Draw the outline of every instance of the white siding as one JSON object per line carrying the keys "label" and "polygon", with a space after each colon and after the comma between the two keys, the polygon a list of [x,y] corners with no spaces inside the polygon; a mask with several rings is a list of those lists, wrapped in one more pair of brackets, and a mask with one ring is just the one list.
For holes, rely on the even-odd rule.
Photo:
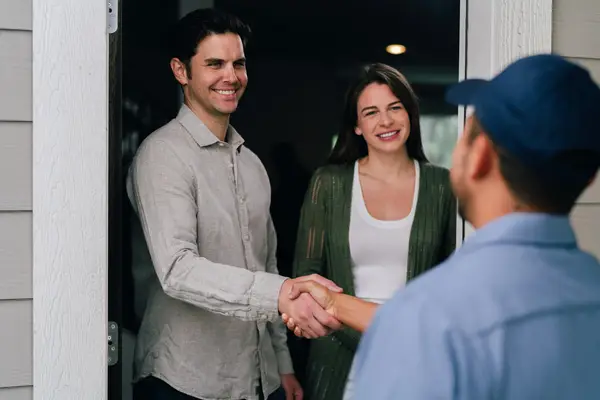
{"label": "white siding", "polygon": [[0,122],[0,210],[22,211],[25,210],[30,211],[32,207],[32,122]]}
{"label": "white siding", "polygon": [[32,275],[32,77],[32,0],[0,0],[0,322],[0,400],[30,400],[33,396],[32,383],[33,368]]}
{"label": "white siding", "polygon": [[0,121],[32,121],[32,36],[31,31],[3,30],[0,25],[0,86],[1,90],[0,99]]}
{"label": "white siding", "polygon": [[32,31],[32,0],[0,0],[0,28],[3,29]]}
{"label": "white siding", "polygon": [[[5,300],[28,299],[32,299],[32,216],[31,212],[0,212],[0,301]],[[2,321],[1,326],[11,326],[5,325]],[[0,356],[0,365],[2,362]]]}
{"label": "white siding", "polygon": [[[589,69],[595,80],[600,84],[600,0],[554,0],[553,21],[553,51],[567,57]],[[580,245],[600,258],[600,178],[595,181],[579,200],[579,204],[573,212],[572,219]]]}
{"label": "white siding", "polygon": [[30,386],[25,386],[23,387],[0,388],[0,400],[31,400],[33,397],[33,388]]}
{"label": "white siding", "polygon": [[0,321],[3,321],[0,331],[0,353],[7,362],[0,362],[0,387],[15,387],[31,385],[33,368],[32,367],[33,358],[32,351],[32,332],[33,328],[32,313],[32,304],[31,300],[18,300],[4,301],[0,300]]}

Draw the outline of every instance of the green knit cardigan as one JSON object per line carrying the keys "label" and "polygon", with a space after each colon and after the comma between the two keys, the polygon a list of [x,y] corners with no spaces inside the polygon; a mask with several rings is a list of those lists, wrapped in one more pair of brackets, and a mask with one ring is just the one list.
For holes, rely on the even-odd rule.
{"label": "green knit cardigan", "polygon": [[[351,295],[355,293],[349,245],[349,231],[354,165],[328,165],[317,170],[312,177],[301,212],[294,265],[294,276],[302,276],[315,273],[330,279],[343,288],[345,293]],[[452,193],[448,170],[426,163],[421,163],[417,204],[409,241],[407,282],[435,266],[447,258],[455,250],[457,212],[455,198]],[[330,336],[310,341],[304,390],[306,400],[341,400],[352,361],[360,339],[360,333],[346,327]]]}

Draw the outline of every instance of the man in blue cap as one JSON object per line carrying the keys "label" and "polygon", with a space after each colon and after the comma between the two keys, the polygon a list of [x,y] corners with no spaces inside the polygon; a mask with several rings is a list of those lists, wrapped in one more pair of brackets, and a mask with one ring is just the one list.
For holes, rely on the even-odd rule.
{"label": "man in blue cap", "polygon": [[586,70],[556,55],[536,55],[516,61],[491,81],[469,80],[457,84],[448,91],[447,100],[453,104],[473,106],[474,111],[454,152],[451,178],[462,216],[478,229],[447,262],[415,281],[379,310],[362,344],[358,358],[357,399],[466,399],[583,400],[600,398],[600,264],[595,258],[579,249],[568,216],[579,196],[593,180],[600,165],[600,90]]}
{"label": "man in blue cap", "polygon": [[307,291],[342,322],[359,328],[370,323],[357,355],[356,400],[392,400],[470,399],[577,400],[600,399],[600,265],[597,259],[579,249],[569,219],[569,214],[581,193],[593,180],[600,165],[600,90],[586,70],[556,55],[537,55],[524,58],[512,64],[491,81],[467,80],[452,87],[447,94],[448,102],[475,108],[454,151],[451,178],[461,213],[477,230],[446,262],[415,280],[386,304],[380,307],[371,321],[375,306],[341,294],[332,294],[316,284],[297,285],[294,295]]}

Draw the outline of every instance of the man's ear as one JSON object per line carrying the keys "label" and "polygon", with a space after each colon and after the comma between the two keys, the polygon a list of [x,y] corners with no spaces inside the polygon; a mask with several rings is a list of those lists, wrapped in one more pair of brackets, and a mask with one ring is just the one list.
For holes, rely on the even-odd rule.
{"label": "man's ear", "polygon": [[487,135],[481,134],[474,138],[471,144],[468,157],[467,173],[470,178],[474,180],[479,180],[487,176],[492,170],[498,156],[496,152],[493,144]]}
{"label": "man's ear", "polygon": [[188,85],[188,79],[186,65],[177,58],[173,58],[170,62],[170,66],[173,73],[177,81],[182,85]]}

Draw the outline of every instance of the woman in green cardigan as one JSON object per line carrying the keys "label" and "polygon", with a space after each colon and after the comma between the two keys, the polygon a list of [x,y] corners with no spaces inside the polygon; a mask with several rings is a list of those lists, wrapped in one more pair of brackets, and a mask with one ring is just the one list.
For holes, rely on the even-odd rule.
{"label": "woman in green cardigan", "polygon": [[[456,202],[452,193],[447,170],[429,164],[422,147],[418,103],[412,88],[400,72],[384,64],[373,64],[366,67],[348,92],[343,114],[342,129],[327,166],[318,169],[312,177],[301,212],[294,267],[294,276],[317,274],[327,277],[342,287],[347,294],[377,303],[384,302],[409,281],[440,263],[454,251],[456,235]],[[347,327],[329,336],[311,341],[306,373],[305,400],[346,400],[352,397],[352,361],[360,339],[360,333]]]}

